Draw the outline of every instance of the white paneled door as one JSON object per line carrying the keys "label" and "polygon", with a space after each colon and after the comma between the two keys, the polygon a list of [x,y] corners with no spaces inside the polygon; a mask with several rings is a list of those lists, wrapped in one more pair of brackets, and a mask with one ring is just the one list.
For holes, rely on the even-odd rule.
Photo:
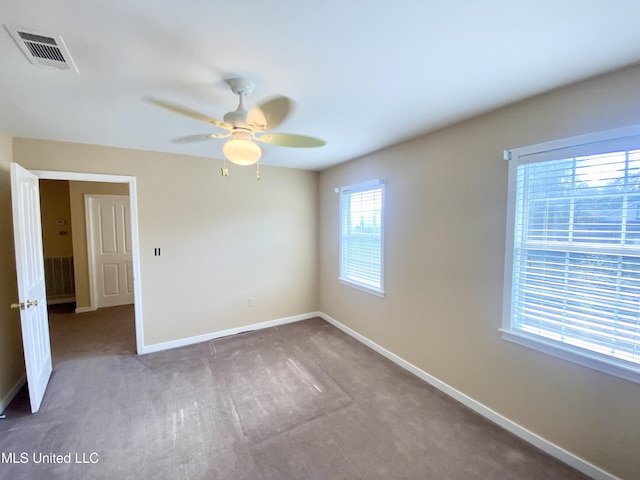
{"label": "white paneled door", "polygon": [[20,309],[20,314],[27,381],[32,413],[38,412],[52,372],[52,366],[45,284],[40,212],[39,185],[37,176],[15,163],[11,163],[11,183],[17,282],[18,286],[18,302],[10,307]]}
{"label": "white paneled door", "polygon": [[87,216],[87,232],[89,251],[89,263],[92,287],[92,306],[100,308],[134,303],[134,295],[131,233],[130,204],[129,196],[117,195],[85,195],[85,201]]}

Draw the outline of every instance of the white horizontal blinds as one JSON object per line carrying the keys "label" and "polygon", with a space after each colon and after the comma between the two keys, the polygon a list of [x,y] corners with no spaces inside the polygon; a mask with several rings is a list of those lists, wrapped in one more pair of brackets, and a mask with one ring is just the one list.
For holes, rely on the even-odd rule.
{"label": "white horizontal blinds", "polygon": [[511,327],[640,365],[640,149],[611,151],[599,154],[521,164],[517,171],[516,224],[514,244],[513,321]]}
{"label": "white horizontal blinds", "polygon": [[378,290],[382,290],[382,228],[383,184],[378,181],[372,184],[358,185],[351,187],[346,187],[341,190],[342,204],[342,246],[341,279]]}

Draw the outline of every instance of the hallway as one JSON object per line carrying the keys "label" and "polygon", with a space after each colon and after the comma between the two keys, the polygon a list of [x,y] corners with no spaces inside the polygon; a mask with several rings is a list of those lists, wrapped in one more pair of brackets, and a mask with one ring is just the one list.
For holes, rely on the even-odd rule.
{"label": "hallway", "polygon": [[59,364],[68,360],[84,357],[93,357],[103,355],[136,354],[134,304],[101,309],[91,312],[75,314],[74,310],[75,304],[49,305],[49,317],[50,333],[54,371]]}

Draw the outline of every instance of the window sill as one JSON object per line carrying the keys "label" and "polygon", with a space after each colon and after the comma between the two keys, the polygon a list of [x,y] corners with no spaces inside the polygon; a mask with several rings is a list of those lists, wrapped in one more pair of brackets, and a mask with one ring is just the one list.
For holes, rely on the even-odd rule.
{"label": "window sill", "polygon": [[622,360],[618,361],[607,356],[555,341],[516,331],[504,329],[500,329],[503,339],[571,362],[636,383],[640,383],[640,366]]}
{"label": "window sill", "polygon": [[350,281],[345,279],[339,278],[339,282],[342,284],[353,288],[379,297],[384,298],[386,292],[368,286]]}

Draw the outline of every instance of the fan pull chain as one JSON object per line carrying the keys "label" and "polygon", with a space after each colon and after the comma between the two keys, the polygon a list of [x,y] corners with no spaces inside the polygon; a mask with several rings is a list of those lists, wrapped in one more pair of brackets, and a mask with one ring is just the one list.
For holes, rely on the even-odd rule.
{"label": "fan pull chain", "polygon": [[221,175],[224,177],[228,177],[229,175],[229,171],[227,167],[226,166],[226,157],[223,157],[223,166],[221,169]]}
{"label": "fan pull chain", "polygon": [[259,182],[260,179],[260,174],[259,163],[259,159],[256,163],[257,167],[256,177]]}

